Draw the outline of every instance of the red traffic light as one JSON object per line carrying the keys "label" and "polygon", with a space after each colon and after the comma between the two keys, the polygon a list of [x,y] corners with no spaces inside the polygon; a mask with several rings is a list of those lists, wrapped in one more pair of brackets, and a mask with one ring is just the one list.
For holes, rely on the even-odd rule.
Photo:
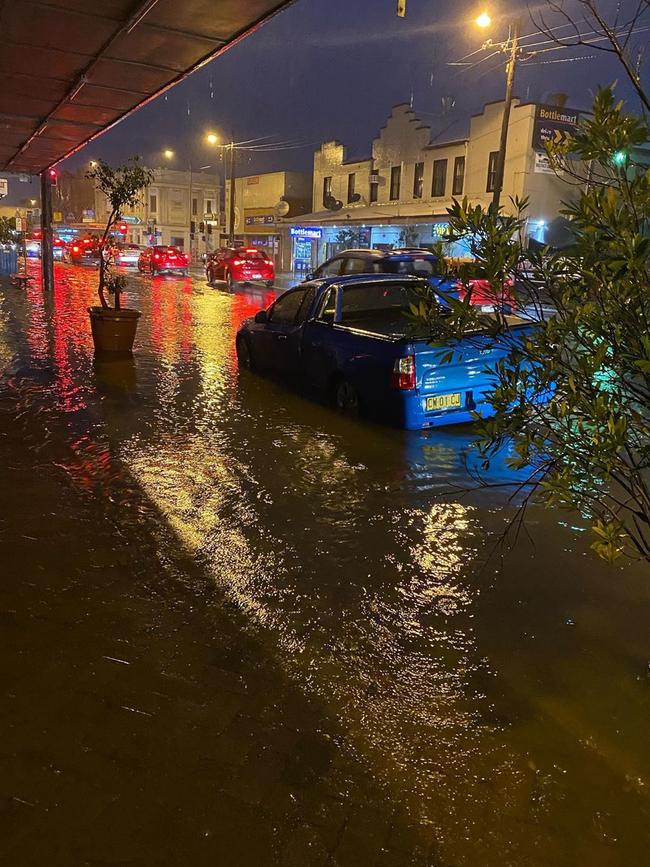
{"label": "red traffic light", "polygon": [[54,168],[49,168],[48,171],[48,177],[50,181],[51,185],[56,186],[57,182],[58,174],[57,170]]}
{"label": "red traffic light", "polygon": [[128,225],[125,223],[120,223],[118,226],[118,231],[123,234],[126,234],[128,230]]}

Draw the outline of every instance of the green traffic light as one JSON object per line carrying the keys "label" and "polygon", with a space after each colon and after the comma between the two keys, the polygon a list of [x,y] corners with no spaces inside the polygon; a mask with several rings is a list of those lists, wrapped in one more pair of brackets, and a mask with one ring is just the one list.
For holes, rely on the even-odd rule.
{"label": "green traffic light", "polygon": [[626,151],[620,150],[614,153],[612,157],[612,161],[617,165],[622,165],[626,162],[627,156]]}

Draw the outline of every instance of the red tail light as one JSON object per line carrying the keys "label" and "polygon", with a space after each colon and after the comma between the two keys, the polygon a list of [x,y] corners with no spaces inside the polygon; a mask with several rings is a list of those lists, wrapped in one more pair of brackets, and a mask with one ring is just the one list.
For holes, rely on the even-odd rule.
{"label": "red tail light", "polygon": [[155,260],[159,260],[161,257],[161,255],[157,253],[155,253],[153,257]]}
{"label": "red tail light", "polygon": [[416,382],[415,359],[414,355],[409,355],[396,360],[391,375],[391,387],[400,390],[413,390],[416,386]]}
{"label": "red tail light", "polygon": [[76,245],[72,247],[73,252],[78,253],[80,250],[80,248]]}
{"label": "red tail light", "polygon": [[232,265],[237,266],[245,265],[246,264],[246,260],[238,259],[236,259],[232,261]]}

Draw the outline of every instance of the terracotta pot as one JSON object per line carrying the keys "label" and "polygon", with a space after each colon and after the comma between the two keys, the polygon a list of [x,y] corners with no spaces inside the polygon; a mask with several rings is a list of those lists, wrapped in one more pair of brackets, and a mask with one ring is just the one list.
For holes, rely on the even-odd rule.
{"label": "terracotta pot", "polygon": [[137,328],[138,320],[141,315],[140,311],[129,309],[116,310],[111,308],[95,307],[88,307],[95,350],[96,354],[117,354],[126,355],[131,354]]}

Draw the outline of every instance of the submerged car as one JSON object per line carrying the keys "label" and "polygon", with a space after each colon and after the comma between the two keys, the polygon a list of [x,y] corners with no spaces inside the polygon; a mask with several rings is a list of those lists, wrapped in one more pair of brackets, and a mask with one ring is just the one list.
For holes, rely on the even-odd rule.
{"label": "submerged car", "polygon": [[110,254],[112,259],[116,266],[138,268],[139,259],[143,248],[135,244],[122,243],[113,245],[110,249]]}
{"label": "submerged car", "polygon": [[516,309],[512,281],[507,281],[499,298],[495,298],[488,282],[477,266],[469,272],[470,262],[463,266],[468,272],[466,279],[469,289],[456,277],[445,272],[437,255],[428,249],[407,247],[387,250],[365,249],[345,250],[330,258],[313,272],[312,278],[368,274],[409,274],[426,279],[433,288],[440,291],[441,303],[446,304],[450,298],[464,300],[469,294],[469,303],[487,310],[497,307],[504,312],[510,312]]}
{"label": "submerged car", "polygon": [[154,275],[165,273],[177,273],[187,276],[189,272],[189,256],[174,246],[156,245],[143,249],[139,256],[137,264],[139,272]]}
{"label": "submerged car", "polygon": [[206,279],[211,284],[217,281],[224,281],[230,289],[234,289],[238,283],[263,282],[270,288],[275,282],[275,267],[273,262],[263,250],[256,248],[222,248],[211,254],[206,263]]}
{"label": "submerged car", "polygon": [[63,260],[71,264],[98,265],[99,263],[102,247],[101,240],[98,236],[88,235],[88,236],[76,238],[64,245]]}
{"label": "submerged car", "polygon": [[[524,339],[533,326],[516,316],[507,316],[508,340],[492,337],[487,327],[468,334],[455,344],[452,361],[443,362],[441,347],[431,346],[431,335],[408,318],[409,307],[425,293],[430,295],[430,285],[427,280],[409,275],[378,274],[363,276],[344,276],[315,279],[283,293],[271,306],[242,323],[236,338],[237,356],[241,367],[268,370],[288,379],[298,380],[328,396],[340,410],[367,414],[408,429],[419,429],[473,421],[476,413],[488,417],[493,411],[488,396],[495,383],[487,368],[503,357],[516,339]],[[494,314],[485,314],[487,325]]]}

